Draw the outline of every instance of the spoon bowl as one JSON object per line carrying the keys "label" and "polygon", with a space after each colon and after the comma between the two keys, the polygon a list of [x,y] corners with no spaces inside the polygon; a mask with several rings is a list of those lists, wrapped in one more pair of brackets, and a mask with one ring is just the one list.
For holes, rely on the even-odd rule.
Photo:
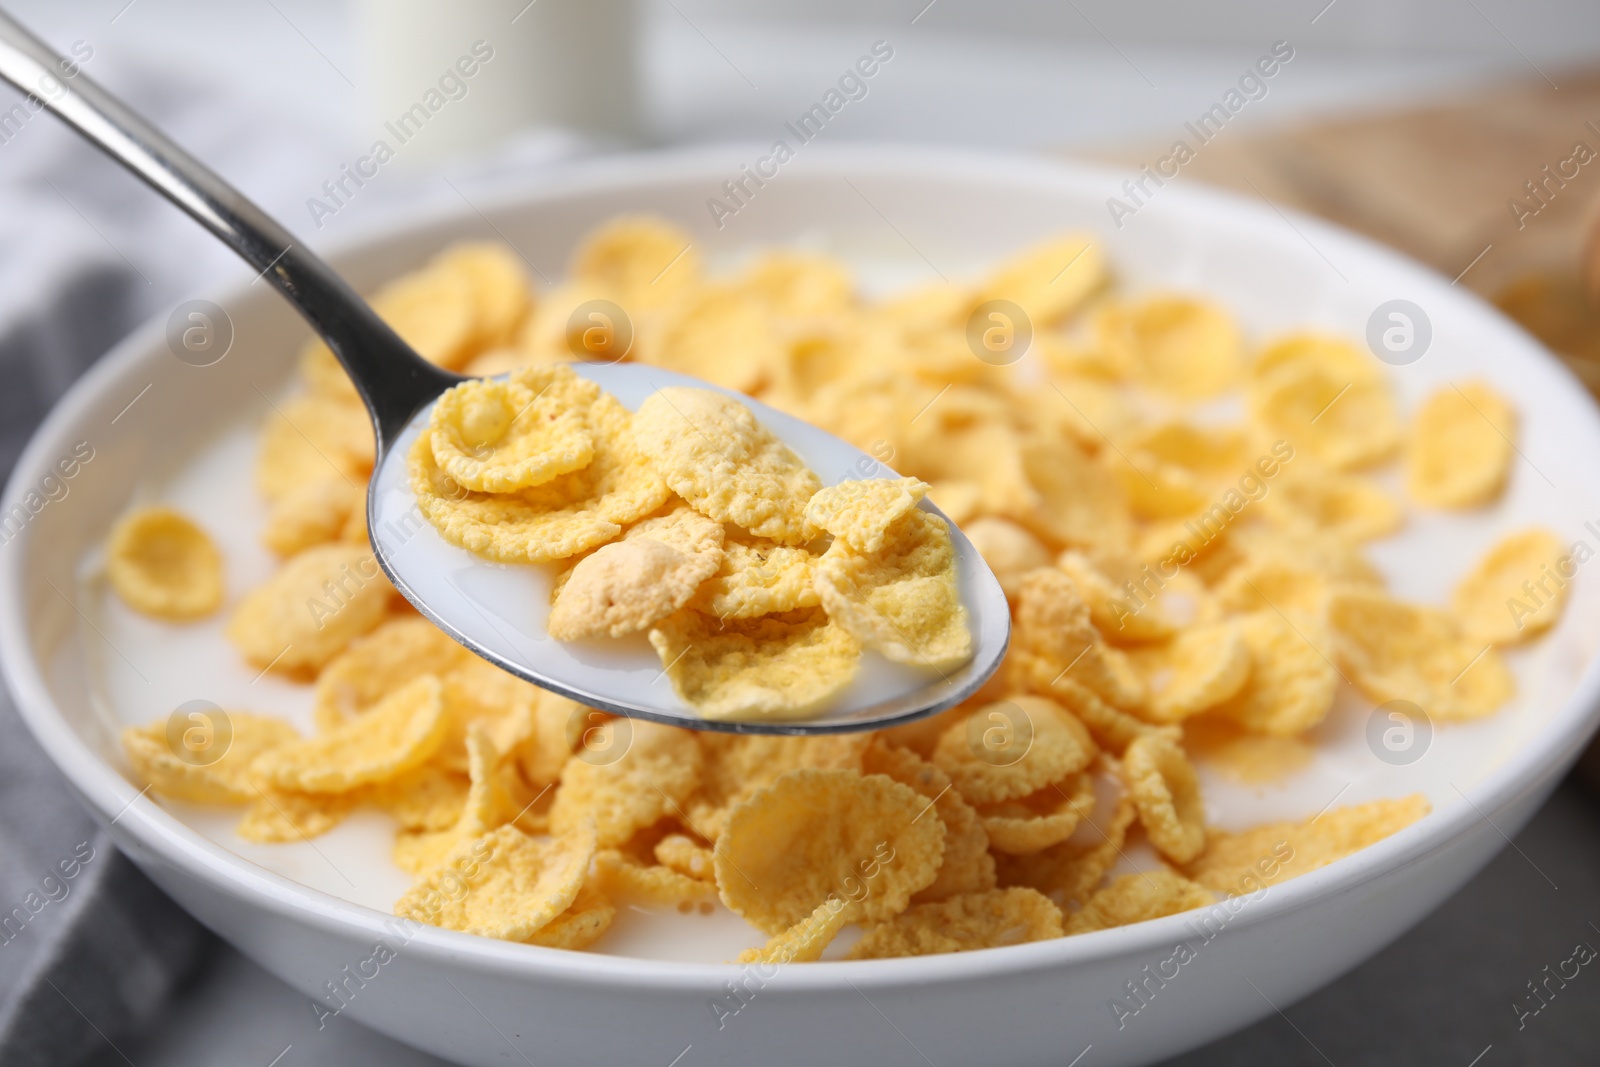
{"label": "spoon bowl", "polygon": [[[550,638],[545,628],[553,568],[492,563],[444,542],[422,515],[410,487],[406,458],[440,393],[463,379],[424,360],[403,341],[344,280],[270,216],[97,84],[81,73],[69,83],[52,78],[64,61],[48,46],[0,11],[0,78],[26,93],[49,78],[61,88],[43,104],[106,154],[156,189],[260,271],[310,324],[342,364],[373,419],[377,459],[368,490],[369,531],[377,561],[396,587],[422,614],[471,651],[528,681],[601,710],[699,729],[794,734],[865,730],[922,717],[953,706],[973,693],[997,670],[1009,642],[1009,608],[998,583],[970,542],[951,526],[960,590],[974,629],[974,657],[955,670],[918,669],[892,664],[871,652],[852,686],[814,720],[714,722],[700,717],[678,697],[642,634],[624,643],[561,643]],[[849,478],[894,476],[872,458],[813,426],[741,397],[756,416],[830,484]],[[636,364],[596,363],[573,366],[632,410],[662,385],[713,388],[695,379]]]}
{"label": "spoon bowl", "polygon": [[[975,655],[958,668],[942,670],[896,664],[869,650],[854,683],[813,720],[705,720],[676,696],[656,654],[641,632],[624,638],[560,643],[546,632],[552,582],[561,565],[499,564],[445,541],[422,515],[411,488],[406,458],[413,442],[427,429],[429,408],[413,417],[378,461],[369,488],[368,525],[377,560],[397,589],[426,617],[472,651],[525,680],[600,710],[694,728],[744,733],[809,734],[874,729],[936,713],[961,702],[983,685],[1002,661],[1010,638],[1009,606],[1000,585],[970,541],[950,524],[960,593],[969,613]],[[843,440],[748,397],[717,388],[739,400],[829,485],[850,479],[898,477],[895,472]],[[651,366],[629,363],[573,363],[574,372],[600,386],[632,411],[657,389],[673,385],[717,389],[697,379]],[[920,508],[941,515],[926,498]]]}

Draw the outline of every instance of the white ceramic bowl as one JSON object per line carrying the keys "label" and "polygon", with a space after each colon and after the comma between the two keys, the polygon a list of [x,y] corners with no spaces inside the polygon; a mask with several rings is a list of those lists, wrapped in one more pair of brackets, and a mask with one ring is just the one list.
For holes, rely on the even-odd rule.
{"label": "white ceramic bowl", "polygon": [[[1311,815],[1324,805],[1425,790],[1435,813],[1357,855],[1211,914],[1203,935],[1197,913],[1052,942],[923,959],[798,965],[765,976],[732,966],[558,952],[424,928],[355,993],[345,1015],[444,1057],[468,1063],[703,1064],[707,1063],[1066,1064],[1092,1045],[1086,1066],[1145,1063],[1203,1043],[1290,1003],[1377,951],[1456,890],[1528,819],[1576,756],[1596,722],[1600,583],[1580,572],[1565,620],[1542,644],[1512,657],[1522,690],[1515,705],[1488,722],[1439,730],[1425,758],[1401,768],[1377,760],[1364,741],[1370,705],[1343,706],[1320,732],[1318,761],[1292,785],[1254,797],[1207,783],[1214,817],[1226,824]],[[1312,324],[1360,337],[1379,304],[1400,297],[1424,307],[1434,334],[1427,356],[1394,372],[1403,404],[1470,374],[1490,378],[1522,411],[1521,459],[1504,503],[1465,520],[1420,519],[1374,555],[1400,593],[1434,600],[1499,531],[1534,520],[1596,545],[1584,522],[1600,516],[1600,419],[1580,385],[1523,333],[1475,297],[1380,247],[1316,221],[1204,189],[1169,183],[1118,230],[1106,210],[1125,175],[1024,159],[809,146],[719,231],[704,204],[753,152],[733,151],[619,159],[543,178],[478,207],[543,273],[556,275],[578,235],[617,212],[655,211],[683,222],[713,257],[757,244],[811,241],[868,265],[877,279],[912,281],[973,268],[1052,232],[1094,229],[1131,286],[1200,289],[1226,302],[1256,334]],[[221,363],[197,369],[169,354],[161,321],[138,330],[79,382],[35,436],[7,487],[6,514],[84,440],[95,456],[0,548],[0,653],[15,700],[38,739],[122,849],[196,917],[310,998],[371,956],[390,916],[247,860],[132,786],[113,729],[91,696],[100,662],[117,660],[70,605],[80,567],[142,479],[192,453],[286,382],[304,329],[274,294],[242,283],[212,296],[230,312],[238,338]],[[466,206],[377,230],[331,257],[365,288],[416,264],[453,238],[495,236]],[[1187,938],[1196,955],[1166,979],[1151,977]],[[1113,1000],[1135,1008],[1128,983],[1142,984],[1148,1004],[1119,1019]],[[718,1012],[733,982],[744,987],[742,1010]]]}

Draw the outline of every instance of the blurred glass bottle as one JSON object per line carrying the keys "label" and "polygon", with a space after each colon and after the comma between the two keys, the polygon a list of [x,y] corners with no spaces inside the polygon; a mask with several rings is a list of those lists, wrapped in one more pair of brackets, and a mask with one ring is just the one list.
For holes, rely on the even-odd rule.
{"label": "blurred glass bottle", "polygon": [[395,154],[413,163],[483,151],[529,127],[553,126],[608,138],[631,139],[639,133],[637,88],[638,54],[636,0],[388,0],[357,0],[356,9],[363,62],[362,86],[372,120],[407,145]]}

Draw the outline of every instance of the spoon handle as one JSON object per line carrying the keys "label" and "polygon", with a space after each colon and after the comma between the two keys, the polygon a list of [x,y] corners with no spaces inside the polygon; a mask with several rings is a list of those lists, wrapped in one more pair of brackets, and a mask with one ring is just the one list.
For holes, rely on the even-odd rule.
{"label": "spoon handle", "polygon": [[326,342],[348,372],[373,417],[380,456],[413,414],[459,378],[420,358],[340,276],[250,200],[87,77],[56,52],[0,10],[0,78],[37,101],[212,232],[276,286]]}

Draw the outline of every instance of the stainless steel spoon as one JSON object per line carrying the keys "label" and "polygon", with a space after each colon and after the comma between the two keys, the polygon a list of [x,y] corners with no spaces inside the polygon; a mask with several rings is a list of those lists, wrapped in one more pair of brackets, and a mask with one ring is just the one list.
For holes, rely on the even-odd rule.
{"label": "stainless steel spoon", "polygon": [[[275,285],[338,357],[370,412],[376,436],[376,463],[368,494],[369,529],[376,558],[394,585],[428,618],[471,651],[530,682],[601,710],[693,728],[750,733],[808,734],[854,731],[891,725],[949,708],[974,693],[998,668],[1010,639],[1010,610],[998,583],[970,542],[952,526],[962,595],[971,616],[976,655],[960,668],[944,671],[895,665],[870,652],[858,679],[829,710],[810,721],[707,721],[678,698],[645,639],[565,644],[550,639],[543,626],[552,574],[544,568],[492,564],[444,542],[418,511],[406,471],[407,448],[427,423],[430,406],[439,393],[462,380],[419,357],[333,269],[244,196],[81,73],[61,79],[67,61],[0,11],[0,78],[34,98],[199,222]],[[850,478],[894,476],[892,472],[852,446],[798,420],[743,397],[739,398],[829,484]],[[664,385],[712,386],[640,363],[588,363],[573,366],[632,409]]]}

